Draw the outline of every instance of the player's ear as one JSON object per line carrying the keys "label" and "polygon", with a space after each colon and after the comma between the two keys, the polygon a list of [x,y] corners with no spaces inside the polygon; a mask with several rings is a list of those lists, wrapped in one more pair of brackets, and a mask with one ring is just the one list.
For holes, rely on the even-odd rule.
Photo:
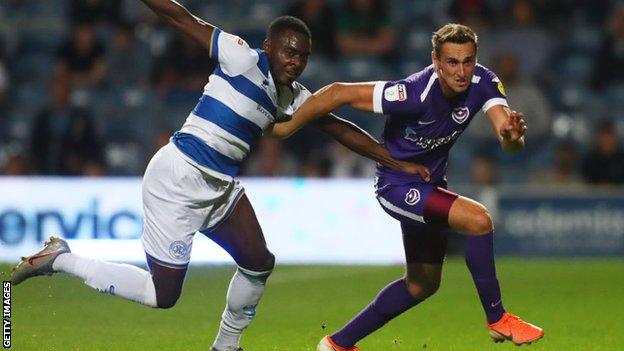
{"label": "player's ear", "polygon": [[436,53],[435,50],[432,50],[431,55],[432,62],[436,71],[438,70],[438,58]]}
{"label": "player's ear", "polygon": [[263,49],[267,54],[270,53],[271,49],[271,43],[269,39],[268,38],[263,41]]}

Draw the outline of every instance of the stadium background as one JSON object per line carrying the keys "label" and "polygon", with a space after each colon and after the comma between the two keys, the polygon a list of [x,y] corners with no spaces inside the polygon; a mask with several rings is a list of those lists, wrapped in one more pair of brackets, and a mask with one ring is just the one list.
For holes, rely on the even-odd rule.
{"label": "stadium background", "polygon": [[[521,156],[502,154],[483,115],[478,115],[452,151],[448,176],[451,189],[478,199],[492,210],[496,223],[500,274],[505,296],[553,335],[535,350],[618,350],[624,341],[618,331],[624,293],[624,166],[624,5],[616,1],[542,0],[243,1],[180,0],[199,16],[259,47],[268,24],[276,15],[293,14],[305,20],[313,31],[313,55],[300,81],[313,91],[332,81],[396,80],[430,65],[430,34],[442,24],[453,20],[472,26],[480,37],[479,62],[493,69],[503,81],[512,107],[525,113],[528,126],[527,149]],[[163,24],[138,0],[0,0],[0,256],[3,279],[19,256],[30,253],[49,233],[71,237],[74,250],[91,256],[124,261],[141,261],[139,177],[152,154],[180,126],[196,102],[214,65],[202,50]],[[244,182],[278,263],[305,264],[277,269],[273,279],[279,289],[269,290],[248,337],[261,350],[309,350],[326,330],[338,327],[388,281],[399,275],[402,256],[398,226],[376,205],[372,190],[373,163],[351,153],[311,128],[283,141],[265,138],[243,167]],[[174,323],[179,317],[198,322],[204,329],[215,330],[231,265],[192,269],[181,305],[169,315],[155,315],[123,302],[99,297],[72,278],[42,279],[14,290],[15,349],[108,349],[107,332],[117,337],[116,349],[205,349],[212,333],[199,337],[180,328],[153,327],[152,323]],[[363,343],[370,349],[489,349],[482,329],[477,301],[460,258],[450,258],[441,296]],[[338,113],[380,137],[384,118],[343,109]],[[192,259],[199,262],[230,262],[226,255],[198,238]],[[63,324],[57,317],[75,306],[94,318],[72,316]],[[96,320],[111,320],[127,309],[126,321],[119,329]],[[305,310],[296,304],[303,288],[311,294],[311,304]],[[207,293],[213,300],[200,317],[192,306],[206,303]],[[461,257],[461,238],[455,236],[450,249]],[[358,291],[340,289],[342,282],[360,282]],[[149,335],[168,335],[172,341],[155,343]],[[127,328],[139,333],[137,340],[122,335]],[[471,329],[455,323],[455,319],[474,321]],[[371,265],[324,268],[330,263]],[[88,328],[104,328],[101,339]],[[442,325],[457,331],[449,337]],[[423,318],[435,322],[423,327]]]}

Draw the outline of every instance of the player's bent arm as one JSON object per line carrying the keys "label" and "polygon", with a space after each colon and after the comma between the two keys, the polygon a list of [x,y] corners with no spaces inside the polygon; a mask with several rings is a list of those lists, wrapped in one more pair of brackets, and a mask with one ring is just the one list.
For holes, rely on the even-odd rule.
{"label": "player's bent arm", "polygon": [[190,13],[186,8],[174,0],[141,0],[166,22],[181,32],[189,36],[195,40],[208,50],[210,51],[212,44],[212,37],[215,27]]}
{"label": "player's bent arm", "polygon": [[296,111],[290,121],[276,124],[270,129],[270,134],[277,137],[285,138],[291,135],[303,126],[323,116],[327,115],[332,111],[345,105],[349,105],[356,109],[369,112],[373,112],[373,94],[375,83],[339,83],[337,82],[323,87],[307,99]]}
{"label": "player's bent arm", "polygon": [[486,114],[500,143],[503,150],[512,153],[517,153],[523,151],[525,143],[524,140],[524,133],[526,130],[526,126],[522,114],[511,110],[507,106],[499,105],[495,105],[487,110]]}
{"label": "player's bent arm", "polygon": [[430,177],[430,172],[428,168],[417,164],[394,159],[390,154],[388,150],[369,134],[358,126],[353,123],[331,114],[329,114],[313,122],[311,126],[315,127],[328,134],[343,145],[356,153],[380,163],[388,167],[401,170],[413,174],[419,174],[425,181],[429,181]]}

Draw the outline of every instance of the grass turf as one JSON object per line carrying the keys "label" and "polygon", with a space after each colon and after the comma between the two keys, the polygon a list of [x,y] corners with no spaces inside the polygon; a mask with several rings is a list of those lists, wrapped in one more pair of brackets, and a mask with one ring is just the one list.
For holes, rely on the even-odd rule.
{"label": "grass turf", "polygon": [[[181,299],[172,310],[156,310],[97,292],[82,284],[78,278],[61,275],[36,278],[12,289],[12,343],[16,350],[208,350],[216,332],[229,279],[234,269],[230,266],[206,266],[191,268]],[[539,350],[620,350],[624,348],[624,302],[624,260],[565,260],[504,258],[497,263],[506,308],[545,329],[546,334],[544,339],[524,349]],[[255,321],[244,334],[242,345],[249,351],[290,350],[313,351],[320,337],[340,327],[372,299],[379,289],[402,274],[401,266],[278,266],[270,280]],[[441,290],[427,301],[404,314],[358,344],[366,351],[417,350],[503,350],[516,349],[512,343],[493,344],[484,328],[484,318],[477,296],[462,260],[451,259],[446,262]],[[3,279],[7,281],[10,268],[4,264],[0,269]]]}

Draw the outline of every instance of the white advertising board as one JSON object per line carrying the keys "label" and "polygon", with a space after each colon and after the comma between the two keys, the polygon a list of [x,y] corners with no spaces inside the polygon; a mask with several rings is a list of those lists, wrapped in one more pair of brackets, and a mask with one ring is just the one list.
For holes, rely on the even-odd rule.
{"label": "white advertising board", "polygon": [[[241,179],[263,229],[269,248],[276,256],[278,263],[342,263],[371,264],[404,262],[399,224],[384,213],[375,199],[371,180],[248,179]],[[115,261],[144,262],[144,253],[139,239],[142,228],[141,182],[139,178],[26,178],[0,177],[0,262],[15,263],[22,256],[35,252],[49,235],[57,235],[68,239],[73,252],[89,257]],[[191,261],[209,263],[231,262],[229,255],[199,232],[194,241]]]}

